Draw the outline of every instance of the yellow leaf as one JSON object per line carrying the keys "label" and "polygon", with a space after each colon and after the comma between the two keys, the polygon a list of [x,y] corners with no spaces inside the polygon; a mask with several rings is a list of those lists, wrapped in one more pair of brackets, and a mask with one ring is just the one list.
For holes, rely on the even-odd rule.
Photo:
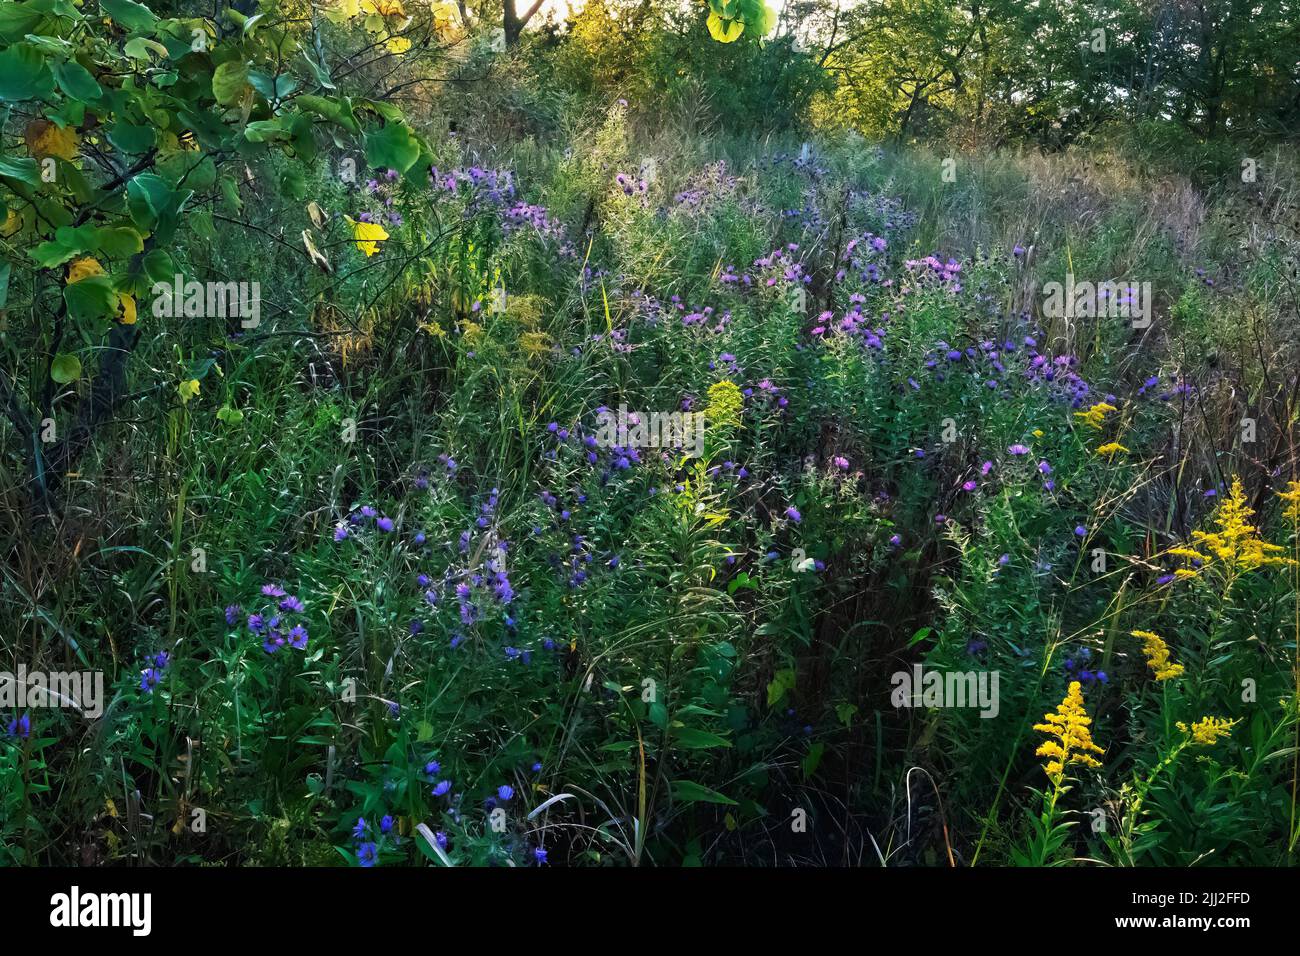
{"label": "yellow leaf", "polygon": [[412,45],[410,40],[404,37],[398,36],[391,36],[386,41],[385,45],[389,51],[398,54],[406,52]]}
{"label": "yellow leaf", "polygon": [[347,218],[353,230],[354,240],[358,249],[368,257],[379,251],[378,243],[388,239],[389,235],[380,224],[355,221]]}
{"label": "yellow leaf", "polygon": [[198,396],[200,389],[200,383],[196,378],[180,382],[178,389],[178,393],[183,403],[187,403],[192,398]]}
{"label": "yellow leaf", "polygon": [[358,16],[360,9],[359,0],[337,0],[324,7],[322,11],[327,19],[337,24],[341,24]]}
{"label": "yellow leaf", "polygon": [[100,263],[92,257],[83,257],[70,263],[68,269],[67,284],[72,284],[86,278],[105,275],[104,270]]}
{"label": "yellow leaf", "polygon": [[724,20],[712,11],[707,19],[707,27],[712,37],[719,42],[726,43],[733,42],[741,36],[744,30],[744,24],[737,20]]}
{"label": "yellow leaf", "polygon": [[360,6],[363,11],[369,14],[374,14],[382,16],[406,16],[401,0],[361,0]]}
{"label": "yellow leaf", "polygon": [[121,311],[120,320],[122,324],[131,325],[135,324],[137,320],[137,307],[133,296],[126,294],[119,294],[119,303],[121,307]]}
{"label": "yellow leaf", "polygon": [[38,119],[31,122],[26,128],[24,136],[30,156],[40,159],[52,156],[71,161],[78,156],[78,137],[74,129],[61,127],[47,120]]}
{"label": "yellow leaf", "polygon": [[13,235],[21,228],[22,224],[21,217],[12,209],[8,209],[5,221],[0,227],[0,236],[7,238]]}

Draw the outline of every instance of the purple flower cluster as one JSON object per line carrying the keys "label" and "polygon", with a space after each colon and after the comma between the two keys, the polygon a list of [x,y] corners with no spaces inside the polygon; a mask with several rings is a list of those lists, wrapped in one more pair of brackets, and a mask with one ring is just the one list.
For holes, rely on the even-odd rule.
{"label": "purple flower cluster", "polygon": [[[307,648],[308,632],[304,617],[305,605],[297,596],[288,593],[278,585],[269,582],[261,588],[261,609],[247,615],[246,624],[248,630],[262,640],[263,649],[269,654],[274,654],[286,646],[301,650]],[[237,605],[226,608],[226,621],[232,623],[243,610]]]}

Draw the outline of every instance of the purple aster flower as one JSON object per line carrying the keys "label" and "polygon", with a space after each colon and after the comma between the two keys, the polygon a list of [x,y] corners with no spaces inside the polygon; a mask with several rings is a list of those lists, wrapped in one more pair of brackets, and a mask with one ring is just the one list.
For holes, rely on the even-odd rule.
{"label": "purple aster flower", "polygon": [[7,736],[22,739],[28,739],[30,736],[30,714],[24,713],[23,715],[9,722],[6,731]]}

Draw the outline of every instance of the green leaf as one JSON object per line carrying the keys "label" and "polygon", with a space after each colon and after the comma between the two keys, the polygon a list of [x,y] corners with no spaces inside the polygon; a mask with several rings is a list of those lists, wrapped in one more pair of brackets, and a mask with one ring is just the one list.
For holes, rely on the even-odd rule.
{"label": "green leaf", "polygon": [[809,779],[814,775],[820,764],[825,750],[825,745],[819,741],[811,746],[809,752],[805,757],[802,763],[802,770],[805,779]]}
{"label": "green leaf", "polygon": [[302,111],[320,116],[343,127],[354,134],[358,133],[360,128],[350,102],[345,96],[337,100],[309,94],[296,97],[293,103]]}
{"label": "green leaf", "polygon": [[288,134],[282,119],[272,119],[274,120],[257,121],[248,123],[244,131],[244,138],[250,142],[258,143],[287,138]]}
{"label": "green leaf", "polygon": [[60,353],[52,360],[50,368],[50,377],[59,384],[68,384],[79,379],[81,375],[81,363],[78,357],[69,353]]}
{"label": "green leaf", "polygon": [[838,704],[835,709],[838,719],[843,726],[847,728],[851,725],[852,718],[858,711],[858,706],[848,702]]}
{"label": "green leaf", "polygon": [[79,321],[89,321],[106,317],[113,314],[117,310],[118,301],[117,294],[107,276],[93,276],[65,286],[64,297],[70,316]]}
{"label": "green leaf", "polygon": [[133,154],[143,154],[156,144],[156,133],[153,127],[119,121],[108,130],[107,136],[111,144],[124,153]]}
{"label": "green leaf", "polygon": [[684,803],[701,802],[714,803],[732,806],[739,806],[736,801],[699,783],[683,780],[677,780],[672,782],[672,793],[675,800]]}
{"label": "green leaf", "polygon": [[8,297],[11,273],[11,263],[7,261],[0,261],[0,310],[6,306]]}
{"label": "green leaf", "polygon": [[214,97],[219,104],[225,106],[232,106],[240,101],[249,85],[249,73],[247,65],[242,61],[229,61],[219,65],[214,72],[212,78],[212,89]]}
{"label": "green leaf", "polygon": [[0,177],[7,177],[19,180],[33,186],[38,185],[40,180],[38,163],[35,159],[4,156],[0,156]]}
{"label": "green leaf", "polygon": [[909,640],[907,647],[912,647],[929,636],[933,629],[928,626],[923,626],[916,631]]}
{"label": "green leaf", "polygon": [[[244,416],[242,411],[227,405],[218,410],[216,417],[225,424],[236,424],[242,421]],[[420,738],[424,740],[430,738]]]}
{"label": "green leaf", "polygon": [[170,239],[176,228],[178,214],[193,194],[193,190],[175,190],[161,177],[152,173],[141,173],[127,183],[127,204],[132,220],[142,231],[152,231],[158,240],[164,242]]}
{"label": "green leaf", "polygon": [[661,730],[667,728],[668,718],[666,709],[662,703],[657,701],[650,704],[648,711],[648,716],[651,722]]}
{"label": "green leaf", "polygon": [[148,7],[130,0],[99,0],[101,9],[110,17],[131,32],[149,29],[157,22],[158,18]]}
{"label": "green leaf", "polygon": [[96,234],[98,247],[108,258],[123,258],[139,253],[143,251],[143,242],[139,233],[130,227],[122,226],[106,227],[98,229]]}
{"label": "green leaf", "polygon": [[145,61],[151,61],[155,55],[164,60],[169,58],[168,50],[164,45],[153,40],[143,37],[135,37],[127,42],[123,47],[123,51],[130,59]]}
{"label": "green leaf", "polygon": [[713,733],[695,728],[681,726],[673,728],[672,736],[676,744],[684,749],[705,749],[717,747],[731,747],[731,742],[725,738]]}
{"label": "green leaf", "polygon": [[175,264],[169,253],[160,249],[153,249],[143,257],[142,264],[145,274],[152,282],[164,282],[170,284],[174,279],[176,272]]}
{"label": "green leaf", "polygon": [[99,100],[103,93],[102,88],[91,73],[73,59],[54,66],[54,74],[59,86],[67,96],[89,103]]}
{"label": "green leaf", "polygon": [[251,70],[248,74],[248,82],[269,101],[272,100],[283,99],[296,90],[299,84],[298,80],[291,74],[284,73],[273,78],[263,73]]}
{"label": "green leaf", "polygon": [[0,54],[0,102],[18,102],[34,99],[46,99],[54,93],[54,77],[47,64],[45,58],[31,43],[16,43]]}
{"label": "green leaf", "polygon": [[372,168],[394,168],[400,173],[404,173],[418,160],[421,150],[420,143],[408,125],[401,122],[389,122],[379,131],[366,134],[366,159]]}

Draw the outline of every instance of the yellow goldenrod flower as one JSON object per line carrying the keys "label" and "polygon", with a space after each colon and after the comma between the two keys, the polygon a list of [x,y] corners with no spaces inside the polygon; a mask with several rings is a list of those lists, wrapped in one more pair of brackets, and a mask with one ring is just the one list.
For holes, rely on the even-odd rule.
{"label": "yellow goldenrod flower", "polygon": [[379,223],[353,221],[350,217],[345,217],[352,228],[355,243],[358,249],[368,257],[379,251],[379,243],[388,239],[389,235]]}
{"label": "yellow goldenrod flower", "polygon": [[1117,411],[1116,407],[1105,402],[1093,404],[1087,411],[1074,413],[1075,417],[1082,419],[1084,423],[1097,430],[1102,429],[1107,414]]}
{"label": "yellow goldenrod flower", "polygon": [[1147,663],[1153,672],[1157,681],[1163,681],[1180,676],[1184,671],[1183,665],[1171,662],[1169,649],[1165,641],[1153,632],[1140,630],[1133,630],[1130,635],[1144,641],[1143,652],[1147,659]]}
{"label": "yellow goldenrod flower", "polygon": [[1189,726],[1185,723],[1180,721],[1176,725],[1180,731],[1191,736],[1191,742],[1198,746],[1210,746],[1216,743],[1219,739],[1230,735],[1234,726],[1240,723],[1240,719],[1229,721],[1225,718],[1207,716]]}
{"label": "yellow goldenrod flower", "polygon": [[1117,442],[1112,442],[1101,445],[1097,449],[1097,454],[1112,457],[1116,454],[1122,452],[1126,453],[1130,450]]}
{"label": "yellow goldenrod flower", "polygon": [[1288,482],[1287,490],[1276,494],[1287,504],[1283,512],[1284,516],[1293,520],[1300,521],[1300,481],[1293,480]]}
{"label": "yellow goldenrod flower", "polygon": [[708,391],[708,401],[704,412],[708,422],[718,424],[739,424],[741,411],[743,407],[743,396],[740,387],[728,379],[713,384]]}
{"label": "yellow goldenrod flower", "polygon": [[1228,498],[1218,507],[1213,519],[1218,531],[1193,531],[1192,537],[1215,557],[1227,564],[1241,570],[1252,570],[1269,565],[1286,565],[1294,562],[1275,553],[1285,549],[1259,538],[1258,529],[1248,522],[1255,512],[1247,504],[1243,486],[1239,477],[1234,477]]}
{"label": "yellow goldenrod flower", "polygon": [[1168,553],[1175,556],[1184,557],[1194,560],[1205,561],[1209,561],[1210,557],[1194,549],[1180,546],[1169,549]]}
{"label": "yellow goldenrod flower", "polygon": [[1045,714],[1044,723],[1034,725],[1033,729],[1054,738],[1043,743],[1036,751],[1036,755],[1050,758],[1043,769],[1054,782],[1058,785],[1067,767],[1077,765],[1098,768],[1102,765],[1092,754],[1105,752],[1092,740],[1089,728],[1092,721],[1084,709],[1080,681],[1070,682],[1067,694],[1055,713]]}

